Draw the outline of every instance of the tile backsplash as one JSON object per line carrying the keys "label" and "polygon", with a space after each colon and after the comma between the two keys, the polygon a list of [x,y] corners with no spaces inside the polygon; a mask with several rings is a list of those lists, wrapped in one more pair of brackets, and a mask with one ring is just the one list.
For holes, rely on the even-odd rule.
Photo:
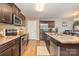
{"label": "tile backsplash", "polygon": [[7,29],[10,28],[16,28],[16,29],[20,27],[20,26],[11,25],[11,24],[0,23],[0,29],[7,28]]}
{"label": "tile backsplash", "polygon": [[24,29],[26,28],[22,26],[17,26],[9,24],[1,23],[0,24],[0,35],[4,35],[4,30],[7,29],[15,29],[19,30],[23,28]]}

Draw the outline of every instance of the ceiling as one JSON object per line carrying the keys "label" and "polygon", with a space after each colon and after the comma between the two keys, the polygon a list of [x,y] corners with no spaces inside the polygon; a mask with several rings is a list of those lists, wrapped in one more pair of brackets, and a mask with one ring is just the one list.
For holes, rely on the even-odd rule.
{"label": "ceiling", "polygon": [[27,16],[38,16],[42,19],[49,19],[47,18],[52,19],[53,18],[54,19],[65,18],[70,17],[74,17],[74,16],[79,14],[79,3],[47,3],[43,4],[45,5],[45,10],[41,12],[39,12],[35,11],[34,7],[34,3],[15,3],[21,10],[24,15]]}

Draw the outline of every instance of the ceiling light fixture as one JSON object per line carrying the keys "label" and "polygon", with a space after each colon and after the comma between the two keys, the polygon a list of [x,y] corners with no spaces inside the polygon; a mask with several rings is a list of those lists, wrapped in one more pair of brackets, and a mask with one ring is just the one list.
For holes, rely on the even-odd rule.
{"label": "ceiling light fixture", "polygon": [[74,21],[77,21],[76,17],[75,19],[74,17]]}
{"label": "ceiling light fixture", "polygon": [[77,19],[79,20],[79,16]]}
{"label": "ceiling light fixture", "polygon": [[44,4],[40,3],[36,3],[38,4],[35,4],[35,10],[39,12],[45,11],[44,10]]}
{"label": "ceiling light fixture", "polygon": [[79,17],[75,18],[74,17],[74,21],[79,21]]}

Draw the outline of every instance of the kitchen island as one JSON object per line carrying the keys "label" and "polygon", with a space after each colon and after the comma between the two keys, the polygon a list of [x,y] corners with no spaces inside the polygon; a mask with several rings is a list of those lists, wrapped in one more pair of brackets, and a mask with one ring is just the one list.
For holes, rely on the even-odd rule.
{"label": "kitchen island", "polygon": [[79,56],[79,37],[75,36],[68,35],[62,34],[57,34],[48,32],[44,33],[46,34],[47,40],[51,41],[50,42],[50,46],[49,51],[50,49],[50,55],[59,56]]}

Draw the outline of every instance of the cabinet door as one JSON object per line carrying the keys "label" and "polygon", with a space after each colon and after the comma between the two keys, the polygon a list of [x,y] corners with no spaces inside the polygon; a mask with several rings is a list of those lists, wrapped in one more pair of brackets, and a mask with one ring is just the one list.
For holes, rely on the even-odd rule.
{"label": "cabinet door", "polygon": [[59,55],[58,54],[58,47],[54,42],[50,41],[50,55],[55,56]]}
{"label": "cabinet door", "polygon": [[16,8],[16,5],[13,4],[12,6],[12,10],[13,14],[17,15],[18,16],[20,12],[20,10],[17,6]]}
{"label": "cabinet door", "polygon": [[12,53],[13,51],[12,55],[15,56],[19,56],[19,47],[16,45],[15,44],[12,48]]}
{"label": "cabinet door", "polygon": [[10,50],[12,50],[11,46],[10,48],[1,53],[0,56],[11,56],[12,55],[12,51]]}
{"label": "cabinet door", "polygon": [[50,46],[50,41],[49,40],[45,40],[46,46],[49,52],[50,52],[50,48],[49,50]]}
{"label": "cabinet door", "polygon": [[15,56],[19,56],[19,41],[18,38],[15,42],[17,43],[12,47],[12,53],[13,51],[12,55]]}
{"label": "cabinet door", "polygon": [[12,7],[8,4],[4,3],[6,4],[2,4],[2,22],[8,23],[12,23]]}
{"label": "cabinet door", "polygon": [[2,4],[0,2],[0,23],[2,19]]}

